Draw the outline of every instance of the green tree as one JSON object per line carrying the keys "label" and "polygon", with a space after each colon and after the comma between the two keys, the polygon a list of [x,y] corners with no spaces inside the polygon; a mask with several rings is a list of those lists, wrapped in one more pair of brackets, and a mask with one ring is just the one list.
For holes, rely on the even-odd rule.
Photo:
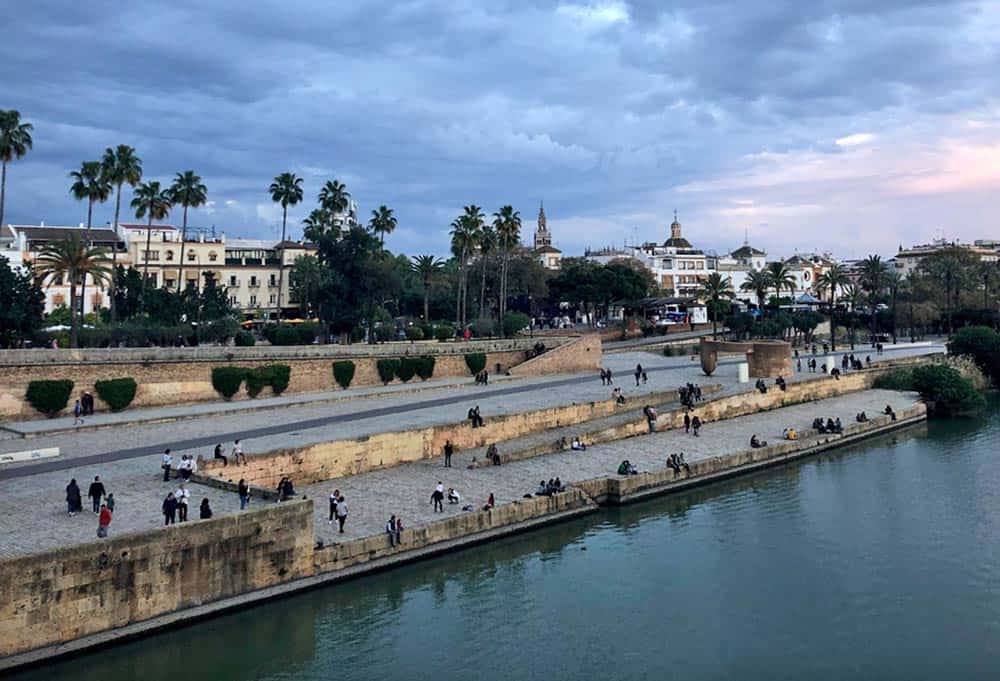
{"label": "green tree", "polygon": [[423,285],[423,316],[424,322],[430,322],[429,307],[429,301],[431,289],[433,284],[442,271],[444,264],[441,260],[432,255],[421,255],[412,257],[411,269],[418,277]]}
{"label": "green tree", "polygon": [[844,267],[839,264],[835,264],[826,271],[820,274],[816,281],[816,288],[818,293],[822,296],[824,292],[829,291],[830,301],[830,324],[831,348],[835,353],[836,347],[835,312],[834,311],[838,290],[843,291],[846,286],[851,282]]}
{"label": "green tree", "polygon": [[497,242],[496,234],[491,225],[484,223],[483,224],[477,237],[481,274],[481,286],[479,300],[479,319],[484,318],[486,311],[486,277],[490,261],[490,257],[496,248]]}
{"label": "green tree", "polygon": [[499,290],[499,318],[504,319],[507,311],[509,263],[512,251],[520,244],[520,232],[522,224],[519,212],[514,210],[512,206],[507,205],[501,207],[494,215],[493,227],[501,255],[501,266]]}
{"label": "green tree", "polygon": [[136,268],[131,266],[126,269],[119,264],[115,269],[115,284],[114,288],[115,302],[115,307],[122,319],[131,319],[139,314],[141,310],[142,282],[142,276]]}
{"label": "green tree", "polygon": [[765,270],[757,270],[751,269],[747,275],[747,279],[741,284],[740,289],[745,292],[749,292],[754,294],[757,300],[758,310],[763,314],[764,304],[768,292],[772,285],[769,273]]}
{"label": "green tree", "polygon": [[713,339],[717,338],[717,323],[719,311],[719,303],[723,298],[732,299],[734,295],[731,278],[723,276],[717,272],[713,272],[706,278],[702,281],[701,296],[711,302],[710,308],[712,312],[713,332]]}
{"label": "green tree", "polygon": [[[127,184],[134,188],[141,181],[142,173],[142,160],[137,156],[134,147],[126,145],[118,145],[115,149],[107,148],[102,160],[103,172],[115,189],[115,207],[113,229],[116,239],[112,252],[112,269],[117,273],[117,240],[119,232],[119,224],[122,186]],[[117,276],[111,277],[109,294],[112,324],[116,321],[118,316],[116,288],[117,284]]]}
{"label": "green tree", "polygon": [[304,229],[303,233],[305,240],[315,243],[319,241],[324,235],[328,234],[335,238],[339,238],[341,230],[334,220],[333,214],[330,210],[321,207],[311,211],[308,217],[303,220]]}
{"label": "green tree", "polygon": [[77,284],[88,276],[95,282],[105,282],[110,274],[109,262],[106,249],[90,245],[79,234],[70,233],[64,240],[51,242],[45,245],[34,262],[43,282],[58,279],[68,281],[70,286],[70,347],[77,347],[79,321],[80,317],[77,288]]}
{"label": "green tree", "polygon": [[0,110],[0,166],[2,170],[0,174],[0,227],[4,224],[7,165],[13,161],[23,158],[32,147],[33,143],[32,135],[33,127],[31,123],[21,122],[20,112],[16,110]]}
{"label": "green tree", "polygon": [[345,185],[336,180],[332,180],[325,183],[320,192],[318,197],[321,208],[331,214],[331,218],[338,215],[348,215],[350,207],[351,194],[347,190]]}
{"label": "green tree", "polygon": [[328,270],[319,260],[316,256],[306,254],[299,257],[295,260],[290,273],[290,288],[293,300],[297,301],[301,314],[306,317],[318,316],[321,320],[327,316],[323,314],[322,307],[323,295],[330,282],[330,275]]}
{"label": "green tree", "polygon": [[182,291],[183,283],[183,270],[185,263],[185,255],[186,233],[189,208],[196,208],[205,204],[207,200],[207,186],[202,182],[202,178],[191,170],[176,173],[174,181],[168,191],[173,205],[179,205],[183,207],[182,229],[180,255],[178,269],[178,291]]}
{"label": "green tree", "polygon": [[[82,163],[80,171],[72,171],[69,175],[73,181],[69,192],[78,200],[86,200],[88,204],[86,238],[89,246],[91,237],[93,205],[97,202],[102,203],[110,198],[112,183],[106,174],[101,161],[87,161]],[[84,308],[86,305],[86,276],[80,283],[80,299]]]}
{"label": "green tree", "polygon": [[862,291],[854,284],[849,282],[842,290],[842,299],[848,304],[848,315],[849,337],[850,348],[853,352],[855,348],[855,331],[858,305],[862,300]]}
{"label": "green tree", "polygon": [[290,172],[284,172],[276,177],[269,188],[272,200],[282,206],[282,231],[281,242],[278,247],[279,255],[279,288],[277,298],[277,319],[280,320],[282,304],[282,294],[284,282],[284,246],[286,239],[287,216],[288,206],[294,206],[303,200],[302,179]]}
{"label": "green tree", "polygon": [[926,257],[920,262],[920,269],[928,278],[937,283],[944,295],[944,306],[946,313],[947,328],[949,337],[953,334],[953,316],[961,291],[969,286],[971,274],[979,260],[963,248],[953,246],[942,250]]}
{"label": "green tree", "polygon": [[148,218],[146,234],[146,244],[143,256],[142,291],[140,298],[140,306],[145,306],[145,294],[148,281],[148,272],[149,256],[151,245],[151,229],[153,220],[165,220],[172,207],[169,191],[161,189],[159,181],[148,181],[135,188],[130,206],[137,219]]}
{"label": "green tree", "polygon": [[456,311],[456,324],[463,327],[467,322],[466,314],[467,310],[468,270],[469,258],[478,246],[478,241],[485,219],[481,207],[471,204],[465,207],[462,215],[452,222],[451,241],[451,249],[453,254],[458,260],[459,286],[458,284]]}
{"label": "green tree", "polygon": [[372,216],[369,222],[368,226],[372,233],[378,236],[380,244],[384,246],[384,239],[385,235],[390,234],[394,231],[397,225],[397,220],[393,213],[392,209],[383,204],[379,206],[377,210],[372,211]]}
{"label": "green tree", "polygon": [[796,286],[796,281],[788,266],[785,262],[777,261],[767,264],[766,271],[770,283],[770,287],[775,289],[777,298],[780,300],[782,290],[787,289],[790,293],[790,297],[794,298],[794,294]]}
{"label": "green tree", "polygon": [[876,309],[879,296],[884,288],[888,269],[878,254],[869,256],[860,263],[859,285],[861,289],[867,296],[871,320],[871,332],[873,337],[877,332],[877,318]]}
{"label": "green tree", "polygon": [[43,317],[45,298],[44,293],[28,268],[11,268],[6,257],[0,256],[0,347],[15,347],[19,345],[35,331],[39,328]]}

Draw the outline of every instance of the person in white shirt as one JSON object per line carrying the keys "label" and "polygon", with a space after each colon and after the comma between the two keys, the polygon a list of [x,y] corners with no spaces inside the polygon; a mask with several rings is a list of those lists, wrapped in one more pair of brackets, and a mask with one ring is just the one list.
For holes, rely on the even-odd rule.
{"label": "person in white shirt", "polygon": [[240,440],[236,439],[232,451],[232,455],[236,464],[239,464],[241,460],[243,464],[247,463],[246,457],[244,453],[241,445]]}
{"label": "person in white shirt", "polygon": [[168,448],[163,453],[161,461],[161,467],[163,470],[163,481],[169,481],[170,471],[172,464],[171,450]]}
{"label": "person in white shirt", "polygon": [[188,510],[188,502],[190,497],[190,493],[182,483],[174,493],[175,498],[178,504],[178,511],[179,521],[183,522],[187,520]]}
{"label": "person in white shirt", "polygon": [[460,494],[453,488],[449,488],[448,495],[448,499],[450,504],[456,504],[460,503],[461,499]]}
{"label": "person in white shirt", "polygon": [[348,508],[343,496],[340,496],[336,505],[336,512],[339,528],[339,533],[344,533],[344,526],[348,513]]}

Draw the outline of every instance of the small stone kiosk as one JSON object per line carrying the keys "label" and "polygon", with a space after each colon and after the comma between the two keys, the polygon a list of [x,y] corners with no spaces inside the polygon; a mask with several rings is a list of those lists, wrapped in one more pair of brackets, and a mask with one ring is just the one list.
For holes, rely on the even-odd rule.
{"label": "small stone kiosk", "polygon": [[[702,370],[709,377],[716,371],[719,353],[731,353],[742,354],[746,357],[749,377],[758,378],[769,378],[781,376],[791,376],[793,372],[791,346],[789,342],[774,340],[735,341],[714,340],[702,338],[700,342],[700,357]],[[741,374],[740,381],[745,383],[745,379]]]}

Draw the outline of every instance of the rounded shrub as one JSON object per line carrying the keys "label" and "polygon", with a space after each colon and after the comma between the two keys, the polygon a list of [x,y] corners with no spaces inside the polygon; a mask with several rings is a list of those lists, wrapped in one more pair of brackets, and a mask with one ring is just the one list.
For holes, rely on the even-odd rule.
{"label": "rounded shrub", "polygon": [[455,337],[455,328],[450,325],[438,325],[435,330],[435,336],[437,340],[442,342],[454,339]]}
{"label": "rounded shrub", "polygon": [[379,342],[388,342],[394,339],[394,331],[393,327],[384,325],[375,328],[375,339]]}
{"label": "rounded shrub", "polygon": [[291,367],[287,365],[279,364],[274,364],[269,366],[271,373],[271,379],[270,384],[274,395],[279,395],[287,389],[290,383]]}
{"label": "rounded shrub", "polygon": [[352,329],[350,333],[350,339],[352,343],[362,342],[365,339],[366,333],[364,328],[359,326]]}
{"label": "rounded shrub", "polygon": [[299,345],[301,337],[297,329],[291,326],[283,325],[278,327],[274,335],[274,340],[272,343],[279,346],[286,346]]}
{"label": "rounded shrub", "polygon": [[424,332],[422,328],[415,326],[410,326],[405,329],[405,333],[408,340],[412,341],[419,341],[424,339]]}
{"label": "rounded shrub", "polygon": [[234,335],[234,342],[237,347],[251,347],[255,345],[256,341],[255,336],[250,331],[240,330]]}
{"label": "rounded shrub", "polygon": [[496,332],[496,322],[492,319],[487,317],[483,317],[476,320],[472,323],[471,328],[473,335],[479,338],[493,336]]}
{"label": "rounded shrub", "polygon": [[238,392],[241,385],[248,372],[245,368],[230,366],[212,368],[211,379],[213,388],[227,400],[231,398]]}
{"label": "rounded shrub", "polygon": [[436,360],[433,355],[425,355],[417,358],[416,372],[420,379],[424,381],[428,380],[433,376]]}
{"label": "rounded shrub", "polygon": [[531,321],[530,317],[524,313],[516,312],[509,312],[504,315],[503,322],[503,332],[506,337],[514,336],[519,332],[530,325]]}
{"label": "rounded shrub", "polygon": [[377,362],[377,370],[381,381],[386,385],[391,382],[398,372],[400,361],[399,359],[379,359]]}
{"label": "rounded shrub", "polygon": [[348,360],[334,361],[332,367],[333,375],[336,382],[340,387],[346,390],[350,385],[353,379],[355,372],[355,366],[354,362]]}
{"label": "rounded shrub", "polygon": [[246,371],[245,375],[246,389],[249,396],[254,397],[260,394],[264,387],[270,384],[271,380],[271,376],[270,367],[269,366],[259,367]]}
{"label": "rounded shrub", "polygon": [[304,323],[295,327],[298,338],[298,344],[307,345],[312,344],[315,342],[318,332],[318,328],[316,324],[312,323]]}
{"label": "rounded shrub", "polygon": [[38,380],[29,382],[25,395],[25,399],[33,408],[51,418],[66,408],[75,383],[70,380]]}
{"label": "rounded shrub", "polygon": [[121,411],[130,405],[135,397],[137,389],[137,382],[131,377],[119,378],[95,382],[95,389],[100,399],[106,403],[113,412]]}
{"label": "rounded shrub", "polygon": [[464,358],[467,366],[471,374],[474,375],[478,374],[485,369],[487,359],[485,353],[477,352],[472,353],[465,353]]}
{"label": "rounded shrub", "polygon": [[400,359],[396,374],[399,379],[405,383],[412,379],[416,375],[418,360],[417,358],[408,356]]}

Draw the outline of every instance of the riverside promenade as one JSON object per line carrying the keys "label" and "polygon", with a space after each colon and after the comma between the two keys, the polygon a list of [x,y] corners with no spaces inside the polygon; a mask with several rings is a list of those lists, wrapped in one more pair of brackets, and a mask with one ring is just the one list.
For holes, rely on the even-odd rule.
{"label": "riverside promenade", "polygon": [[[58,469],[34,472],[46,464],[19,465],[1,471],[6,476],[16,475],[0,500],[0,513],[23,520],[0,529],[0,556],[8,557],[92,540],[97,523],[89,512],[69,519],[63,501],[65,484],[74,477],[84,492],[97,474],[118,502],[111,533],[154,529],[162,524],[160,505],[167,492],[176,488],[177,482],[162,483],[158,456],[169,443],[202,442],[199,446],[172,449],[176,461],[184,453],[209,457],[216,441],[224,442],[228,451],[232,436],[264,430],[265,434],[241,438],[248,455],[283,447],[461,421],[468,407],[479,403],[485,418],[550,406],[606,399],[611,391],[592,375],[517,380],[483,388],[458,387],[411,393],[370,394],[360,399],[221,415],[215,414],[162,424],[144,424],[31,438],[30,447],[59,446],[65,450]],[[351,512],[345,537],[359,537],[378,533],[390,513],[402,514],[409,527],[441,517],[432,513],[429,497],[437,480],[460,491],[464,503],[446,508],[449,514],[467,503],[480,507],[491,491],[499,504],[534,490],[540,480],[559,476],[565,483],[613,473],[621,459],[628,458],[642,469],[662,469],[666,454],[683,451],[689,462],[701,457],[744,448],[751,428],[763,439],[774,440],[784,426],[804,427],[816,414],[802,406],[746,418],[760,420],[707,425],[700,438],[679,438],[676,432],[632,439],[591,448],[584,454],[565,452],[502,466],[467,470],[469,452],[458,452],[447,480],[438,458],[296,489],[316,502],[316,535],[325,541],[334,541],[326,510],[328,494],[337,486],[346,495]],[[615,370],[616,381],[637,405],[645,393],[668,390],[686,382],[721,382],[724,394],[747,391],[749,385],[736,383],[736,364],[723,364],[712,378],[705,377],[691,358],[665,358],[645,352],[606,356],[605,365]],[[857,411],[881,412],[884,396],[867,393],[843,397],[822,416],[840,417],[847,425]],[[238,512],[237,495],[214,487],[191,484],[193,518],[202,498],[208,498],[216,516]],[[640,361],[647,370],[649,382],[636,388],[629,371]],[[934,346],[905,347],[888,357],[941,351]],[[27,440],[0,441],[0,450],[11,451],[24,446]]]}

